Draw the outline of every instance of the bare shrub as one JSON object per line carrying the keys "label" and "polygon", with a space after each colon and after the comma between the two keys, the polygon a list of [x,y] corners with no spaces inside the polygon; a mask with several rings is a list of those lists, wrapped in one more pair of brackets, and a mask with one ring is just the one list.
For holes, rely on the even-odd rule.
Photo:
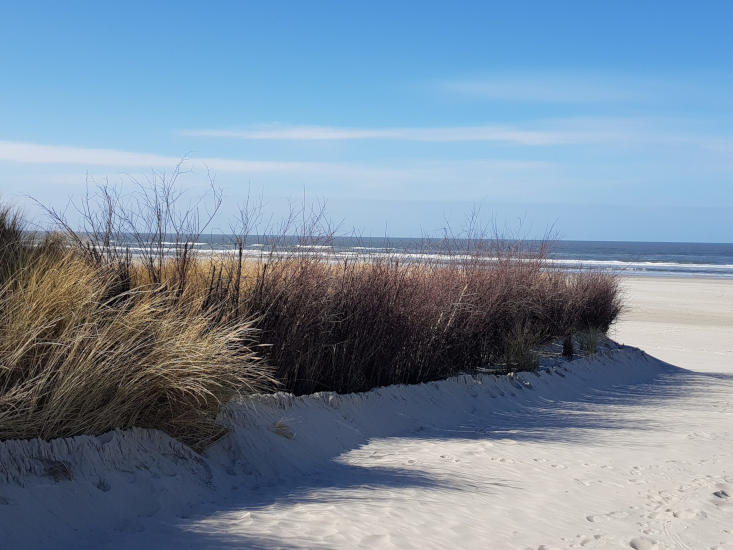
{"label": "bare shrub", "polygon": [[454,262],[400,264],[398,256],[365,261],[329,261],[319,257],[291,257],[260,264],[254,281],[243,294],[243,311],[256,318],[269,362],[276,367],[277,377],[290,392],[305,393],[322,390],[361,391],[375,386],[431,380],[495,364],[507,370],[530,370],[537,366],[537,348],[554,338],[561,338],[581,327],[604,327],[610,320],[608,310],[594,311],[595,303],[607,295],[607,279],[594,276],[595,285],[580,285],[583,276],[545,269],[542,256],[511,256],[516,253],[505,250]]}
{"label": "bare shrub", "polygon": [[[463,232],[447,228],[440,244],[441,254],[413,254],[404,256],[395,251],[368,257],[341,257],[330,249],[336,230],[326,217],[324,202],[293,206],[283,221],[263,223],[262,207],[251,200],[240,210],[240,225],[234,233],[232,255],[202,257],[190,243],[200,235],[199,204],[182,210],[174,186],[178,171],[170,179],[159,177],[137,199],[124,201],[103,185],[96,208],[88,200],[80,209],[87,221],[86,241],[56,215],[80,248],[93,251],[92,260],[115,273],[122,290],[152,285],[170,289],[177,298],[203,294],[202,310],[212,315],[216,324],[251,319],[258,330],[261,349],[285,389],[300,394],[323,390],[358,391],[394,383],[413,383],[440,378],[493,364],[507,370],[533,369],[536,364],[536,349],[554,338],[565,338],[577,331],[595,328],[605,331],[618,313],[618,291],[614,277],[600,273],[567,273],[551,267],[546,260],[548,241],[532,242],[502,236],[498,230],[479,223],[478,211],[471,212]],[[126,238],[136,243],[137,261],[122,260],[118,242]],[[256,232],[266,245],[258,255],[245,257],[244,248]],[[208,212],[216,212],[222,197],[214,192]],[[160,244],[168,238],[168,250]]]}

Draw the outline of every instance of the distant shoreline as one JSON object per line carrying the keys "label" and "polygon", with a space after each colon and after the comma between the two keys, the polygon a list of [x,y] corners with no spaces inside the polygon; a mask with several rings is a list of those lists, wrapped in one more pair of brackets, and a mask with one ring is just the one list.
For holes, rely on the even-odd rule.
{"label": "distant shoreline", "polygon": [[656,273],[651,274],[643,272],[618,272],[617,275],[623,279],[634,279],[670,281],[693,281],[697,280],[712,281],[726,281],[733,284],[733,275],[722,275],[712,274],[694,273],[687,275],[681,275],[676,273],[672,273],[668,275],[664,274]]}

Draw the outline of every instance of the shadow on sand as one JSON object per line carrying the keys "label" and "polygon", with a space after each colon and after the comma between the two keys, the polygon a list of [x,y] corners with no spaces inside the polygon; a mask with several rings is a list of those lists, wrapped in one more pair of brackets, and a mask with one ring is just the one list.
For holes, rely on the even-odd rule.
{"label": "shadow on sand", "polygon": [[[517,441],[538,441],[566,443],[594,441],[602,445],[605,439],[613,440],[613,430],[642,431],[659,429],[661,425],[648,418],[642,419],[633,414],[635,408],[661,406],[680,398],[693,398],[697,392],[710,392],[733,383],[733,375],[698,373],[660,362],[660,366],[646,382],[588,389],[582,395],[566,396],[561,400],[551,400],[538,396],[533,403],[524,403],[502,410],[485,408],[469,415],[460,424],[447,427],[426,426],[416,432],[403,434],[399,438],[436,441],[509,439]],[[296,545],[286,543],[275,534],[271,537],[230,531],[228,518],[245,516],[273,508],[315,503],[335,505],[356,498],[350,489],[365,488],[423,488],[461,491],[474,489],[461,479],[439,478],[414,469],[371,467],[348,464],[333,456],[320,470],[307,475],[265,486],[251,487],[232,492],[227,499],[228,506],[207,507],[194,517],[167,528],[166,545],[179,536],[185,548],[248,548],[256,550],[278,548],[312,548],[313,542]],[[518,490],[522,489],[506,479],[494,479],[479,488],[483,493],[491,494],[491,487],[507,487]],[[362,446],[368,444],[369,434],[365,434]]]}

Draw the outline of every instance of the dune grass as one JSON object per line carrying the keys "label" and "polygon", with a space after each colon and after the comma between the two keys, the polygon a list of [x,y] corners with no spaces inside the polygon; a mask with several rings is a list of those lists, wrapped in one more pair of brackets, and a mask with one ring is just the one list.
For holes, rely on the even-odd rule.
{"label": "dune grass", "polygon": [[177,298],[161,287],[143,286],[122,293],[116,292],[114,272],[91,265],[80,255],[55,244],[25,250],[5,241],[0,249],[5,260],[5,251],[16,250],[15,265],[3,267],[9,275],[0,288],[0,439],[38,437],[46,439],[83,434],[100,434],[115,428],[144,427],[160,429],[197,449],[203,449],[225,431],[215,422],[220,406],[236,395],[265,389],[271,381],[268,371],[250,349],[254,331],[250,322],[215,323],[213,315],[201,307],[202,297]]}
{"label": "dune grass", "polygon": [[[397,254],[345,259],[316,249],[271,249],[253,257],[242,256],[246,235],[239,235],[232,253],[221,257],[197,253],[193,245],[202,229],[174,222],[199,216],[176,216],[166,187],[161,198],[154,191],[148,203],[156,214],[145,218],[152,224],[140,229],[109,195],[98,217],[87,207],[89,225],[83,234],[61,220],[63,235],[34,240],[23,231],[20,217],[8,209],[0,211],[0,439],[98,434],[114,428],[144,427],[160,429],[197,449],[203,449],[224,432],[215,420],[222,405],[238,395],[280,389],[300,394],[326,390],[352,392],[395,383],[419,383],[490,366],[507,371],[533,369],[540,346],[575,333],[605,333],[620,311],[618,283],[613,275],[591,272],[567,273],[549,267],[544,249],[493,239],[443,257],[406,262]],[[128,235],[138,238],[137,256],[114,245]],[[313,223],[303,224],[307,231],[299,242],[317,242]],[[169,224],[175,228],[172,246],[164,246]]]}

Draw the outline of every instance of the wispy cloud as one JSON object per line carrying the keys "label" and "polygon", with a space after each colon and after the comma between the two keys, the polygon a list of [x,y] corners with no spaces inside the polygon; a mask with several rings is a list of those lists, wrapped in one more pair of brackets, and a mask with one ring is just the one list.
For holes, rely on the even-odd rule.
{"label": "wispy cloud", "polygon": [[[186,161],[189,166],[200,166],[222,172],[255,174],[266,173],[316,177],[333,180],[383,182],[405,181],[443,181],[450,176],[469,178],[483,174],[517,172],[527,169],[535,169],[548,166],[546,162],[501,160],[431,161],[423,160],[384,164],[376,163],[312,162],[247,160],[206,157],[192,157]],[[182,160],[178,157],[129,151],[7,141],[0,141],[0,161],[37,165],[72,165],[82,167],[105,167],[122,170],[135,169],[170,169]]]}
{"label": "wispy cloud", "polygon": [[606,128],[566,129],[536,129],[508,126],[488,125],[478,126],[369,128],[318,126],[298,126],[273,125],[246,128],[241,130],[219,130],[215,129],[185,130],[180,134],[192,137],[209,137],[247,140],[338,141],[361,140],[389,140],[427,142],[487,142],[504,143],[529,146],[540,146],[607,141],[617,134]]}
{"label": "wispy cloud", "polygon": [[[59,145],[50,145],[9,141],[0,141],[0,160],[14,162],[32,164],[64,164],[114,167],[119,168],[170,168],[180,162],[182,158],[148,153],[98,148],[89,148]],[[217,170],[232,172],[298,172],[318,170],[330,165],[325,163],[247,160],[216,158],[198,158],[194,161]]]}
{"label": "wispy cloud", "polygon": [[[692,151],[693,142],[670,140],[669,147],[663,146],[646,162],[639,162],[638,157],[629,156],[629,166],[614,153],[610,158],[605,146],[599,155],[583,153],[553,154],[550,161],[520,159],[475,158],[471,159],[431,158],[396,159],[392,157],[365,161],[304,162],[294,161],[249,160],[234,158],[194,157],[185,162],[192,172],[185,177],[187,184],[196,185],[202,169],[210,169],[218,174],[217,182],[235,192],[244,183],[251,182],[265,186],[271,195],[286,196],[307,186],[310,192],[334,198],[367,198],[413,200],[417,197],[432,200],[476,200],[488,196],[493,201],[546,201],[577,200],[578,196],[612,197],[621,189],[642,190],[658,179],[661,165],[667,174],[685,175],[694,168],[695,175],[700,181],[698,188],[714,189],[705,196],[721,195],[714,188],[732,170],[729,161],[730,142],[723,138],[698,143],[698,153]],[[25,192],[39,184],[65,186],[84,183],[85,172],[95,178],[120,176],[125,183],[130,174],[140,174],[153,169],[170,170],[180,161],[179,157],[154,153],[9,141],[0,141],[0,188],[4,193]],[[577,124],[577,131],[595,125],[593,120]]]}
{"label": "wispy cloud", "polygon": [[297,141],[318,140],[391,140],[435,142],[484,141],[516,143],[526,145],[541,145],[563,142],[568,137],[555,133],[530,131],[498,126],[403,128],[368,128],[313,126],[270,126],[268,127],[257,127],[240,130],[217,130],[213,129],[187,130],[181,133],[187,136],[229,138],[249,140],[293,140]]}
{"label": "wispy cloud", "polygon": [[275,125],[262,125],[236,130],[213,129],[187,130],[180,133],[185,136],[260,141],[320,141],[391,140],[398,141],[447,143],[454,142],[484,142],[529,147],[575,145],[621,145],[625,146],[674,145],[686,145],[720,151],[729,150],[733,145],[733,136],[705,132],[697,125],[687,120],[644,117],[572,117],[539,120],[512,126],[493,125],[438,127],[402,127],[388,128]]}

